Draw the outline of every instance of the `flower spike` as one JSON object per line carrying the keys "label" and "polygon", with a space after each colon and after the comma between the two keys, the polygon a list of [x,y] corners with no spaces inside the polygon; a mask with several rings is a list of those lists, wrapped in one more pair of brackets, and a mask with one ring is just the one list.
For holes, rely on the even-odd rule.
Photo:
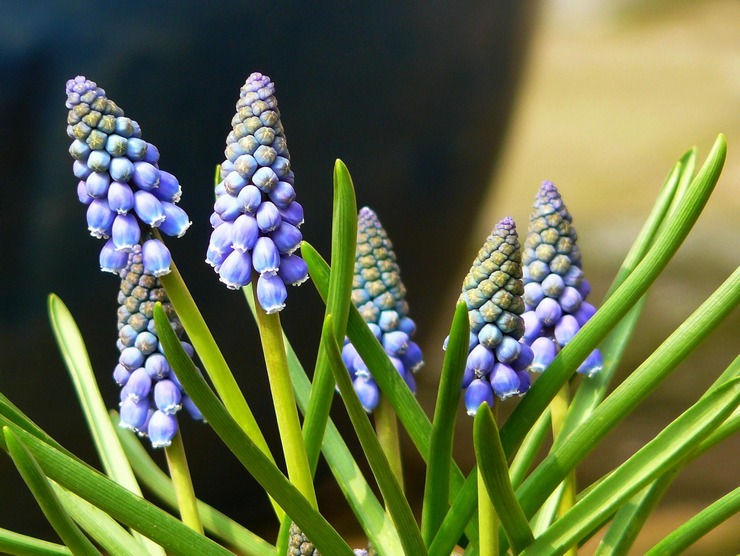
{"label": "flower spike", "polygon": [[[581,254],[577,244],[577,235],[572,223],[572,218],[565,205],[560,194],[552,182],[544,181],[538,191],[530,218],[530,224],[522,256],[524,268],[524,298],[526,310],[523,316],[526,324],[524,339],[534,350],[534,362],[532,369],[538,372],[544,371],[559,350],[568,343],[595,312],[595,308],[586,299],[590,291],[590,286],[582,271]],[[602,368],[601,354],[597,348],[578,369],[579,373],[591,376]]]}
{"label": "flower spike", "polygon": [[[203,420],[202,416],[185,392],[162,351],[154,323],[153,310],[156,302],[161,302],[173,328],[179,337],[183,335],[183,328],[165,291],[156,275],[145,267],[145,246],[135,245],[129,254],[125,269],[121,271],[121,286],[118,296],[118,322],[119,338],[117,343],[120,353],[119,361],[114,370],[114,379],[121,387],[120,426],[132,429],[140,435],[149,437],[153,447],[167,447],[178,430],[177,413],[184,407],[194,419]],[[182,341],[183,349],[192,356],[194,351],[190,343]]]}
{"label": "flower spike", "polygon": [[106,97],[105,91],[83,76],[77,76],[66,83],[68,118],[67,134],[73,141],[68,151],[74,160],[73,172],[78,181],[77,194],[80,202],[88,206],[87,217],[89,231],[95,238],[108,239],[100,254],[101,270],[116,273],[124,269],[130,254],[136,245],[143,242],[149,243],[144,260],[144,268],[156,276],[170,272],[171,254],[159,239],[148,239],[141,229],[158,228],[163,234],[181,237],[191,224],[184,210],[176,206],[181,196],[181,189],[176,177],[158,168],[159,153],[156,147],[142,139],[139,124],[124,116],[123,110]]}
{"label": "flower spike", "polygon": [[514,221],[509,216],[498,223],[486,240],[464,281],[460,301],[464,301],[468,308],[471,333],[468,357],[462,385],[465,390],[465,403],[468,414],[473,416],[482,402],[493,404],[495,395],[502,400],[513,395],[522,395],[528,390],[530,383],[527,370],[533,358],[532,350],[519,342],[524,332],[524,321],[521,315],[524,311],[522,276],[520,247]]}
{"label": "flower spike", "polygon": [[298,285],[308,278],[308,269],[296,252],[302,239],[299,228],[303,221],[303,209],[295,200],[294,175],[290,167],[290,158],[276,100],[274,83],[265,75],[253,72],[241,89],[232,123],[233,128],[226,138],[225,161],[221,164],[220,181],[215,188],[216,196],[211,222],[214,229],[208,247],[206,260],[230,289],[237,289],[251,283],[253,271],[258,275],[257,299],[266,312],[273,313],[284,309],[287,293],[285,286]]}
{"label": "flower spike", "polygon": [[[389,356],[391,360],[412,391],[416,391],[413,375],[424,364],[420,347],[411,340],[417,327],[408,315],[408,305],[405,299],[405,289],[400,278],[400,272],[392,245],[385,230],[376,215],[371,209],[364,207],[358,213],[358,232],[352,295],[352,301]],[[347,338],[341,355],[352,378],[357,393],[366,411],[372,412],[379,403],[379,389],[368,369]]]}

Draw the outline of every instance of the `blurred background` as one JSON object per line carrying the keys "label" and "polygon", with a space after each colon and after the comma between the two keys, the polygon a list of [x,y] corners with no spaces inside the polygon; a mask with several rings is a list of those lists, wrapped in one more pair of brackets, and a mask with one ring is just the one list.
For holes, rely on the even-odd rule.
{"label": "blurred background", "polygon": [[[432,408],[442,344],[462,279],[485,236],[502,216],[512,215],[524,230],[537,186],[544,179],[555,181],[573,215],[595,304],[601,300],[675,159],[695,145],[702,161],[719,131],[726,134],[730,150],[723,177],[696,229],[655,286],[617,380],[634,370],[730,273],[740,259],[740,158],[734,153],[740,143],[740,4],[731,0],[693,2],[544,0],[537,2],[470,2],[464,8],[423,2],[309,6],[301,2],[188,4],[173,11],[168,4],[105,5],[5,2],[0,20],[0,186],[4,192],[0,221],[4,267],[0,275],[0,390],[65,446],[96,465],[69,381],[46,323],[45,302],[49,291],[61,296],[79,322],[107,400],[117,401],[117,387],[108,379],[118,356],[114,343],[117,278],[97,272],[100,243],[85,234],[84,207],[76,202],[65,128],[64,82],[78,73],[95,80],[142,127],[145,138],[159,147],[162,167],[178,176],[185,190],[181,204],[195,222],[185,237],[167,244],[248,397],[275,450],[279,450],[272,409],[262,401],[267,388],[254,327],[246,312],[227,313],[237,302],[202,261],[209,232],[213,168],[220,160],[239,88],[251,71],[262,71],[274,79],[297,180],[298,199],[306,208],[305,237],[324,253],[328,252],[332,163],[340,156],[352,171],[359,203],[376,210],[393,240],[428,364],[419,379],[421,403]],[[738,311],[586,461],[578,480],[585,486],[637,450],[693,401],[738,354]],[[261,531],[272,525],[258,521],[266,500],[212,433],[183,419],[196,489],[205,500]],[[737,438],[684,470],[640,539],[635,554],[736,485]],[[9,461],[0,456],[0,526],[53,539],[53,534]],[[323,313],[316,294],[309,285],[293,291],[282,321],[309,369],[319,328],[305,328],[306,316]],[[736,554],[740,548],[737,517],[696,545],[692,554]],[[457,452],[469,467],[469,420],[461,418]],[[419,473],[408,472],[412,497],[424,485]],[[420,463],[412,448],[408,451],[410,471]],[[335,500],[326,480],[325,500]],[[338,522],[349,533],[354,524]]]}

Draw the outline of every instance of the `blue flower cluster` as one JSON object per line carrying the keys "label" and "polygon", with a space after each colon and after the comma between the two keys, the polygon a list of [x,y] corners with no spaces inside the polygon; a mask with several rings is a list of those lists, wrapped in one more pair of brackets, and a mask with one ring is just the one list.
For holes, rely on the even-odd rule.
{"label": "blue flower cluster", "polygon": [[[120,394],[120,426],[132,429],[140,435],[149,437],[153,447],[168,447],[178,428],[176,415],[183,406],[194,419],[203,420],[203,416],[190,398],[185,393],[163,352],[155,327],[153,312],[155,302],[161,302],[178,337],[182,336],[183,328],[158,278],[145,268],[143,262],[143,249],[136,244],[128,255],[127,265],[120,273],[122,279],[119,294],[118,324],[119,338],[117,343],[120,353],[119,362],[114,371],[114,379],[122,388]],[[192,345],[183,340],[182,346],[191,357],[195,354]]]}
{"label": "blue flower cluster", "polygon": [[521,259],[520,247],[514,221],[507,217],[498,223],[486,240],[464,281],[459,300],[465,302],[469,310],[470,334],[469,352],[463,378],[464,398],[468,415],[475,415],[480,404],[486,402],[493,407],[495,394],[502,400],[513,395],[522,395],[529,389],[531,382],[527,370],[533,359],[533,353],[529,346],[519,341],[524,332],[524,322],[521,316],[524,311]]}
{"label": "blue flower cluster", "polygon": [[156,147],[141,138],[141,130],[137,122],[124,116],[123,110],[106,97],[105,91],[81,75],[68,81],[66,85],[68,116],[67,134],[73,141],[68,151],[74,159],[73,172],[78,181],[77,193],[80,202],[88,206],[87,217],[88,228],[92,236],[107,240],[100,253],[101,270],[116,273],[126,267],[129,254],[137,244],[143,243],[142,253],[144,268],[156,277],[170,272],[171,256],[165,245],[157,239],[142,238],[142,226],[157,228],[165,235],[181,237],[191,224],[185,211],[177,206],[181,195],[181,190],[177,177],[158,168],[159,152]]}
{"label": "blue flower cluster", "polygon": [[[531,346],[534,353],[532,371],[543,372],[556,356],[557,352],[571,340],[582,326],[592,317],[596,310],[586,299],[590,291],[590,286],[583,273],[581,266],[581,256],[577,243],[577,235],[572,223],[572,218],[553,182],[544,181],[539,189],[530,218],[530,223],[522,257],[523,265],[524,298],[526,311],[523,315],[525,326],[524,341]],[[592,376],[602,368],[602,358],[598,349],[593,351],[578,369],[579,373]]]}
{"label": "blue flower cluster", "polygon": [[287,296],[286,285],[298,285],[308,278],[308,269],[302,258],[295,253],[303,239],[299,228],[303,222],[303,208],[295,201],[294,176],[290,166],[290,158],[275,96],[275,87],[268,77],[254,72],[241,89],[232,123],[233,130],[227,136],[225,154],[226,159],[221,166],[220,173],[221,181],[215,187],[216,199],[211,220],[213,229],[205,260],[213,267],[228,288],[237,289],[251,283],[253,271],[259,274],[257,285],[257,299],[267,314],[283,310]]}
{"label": "blue flower cluster", "polygon": [[[400,272],[392,245],[376,214],[366,206],[360,210],[358,217],[358,231],[352,294],[352,301],[412,391],[416,389],[414,375],[423,365],[422,351],[412,339],[416,328],[414,321],[408,316],[408,305],[405,299],[405,289],[400,278]],[[354,387],[365,410],[371,412],[378,406],[380,394],[378,387],[366,365],[347,338],[342,351],[342,358],[353,380]]]}

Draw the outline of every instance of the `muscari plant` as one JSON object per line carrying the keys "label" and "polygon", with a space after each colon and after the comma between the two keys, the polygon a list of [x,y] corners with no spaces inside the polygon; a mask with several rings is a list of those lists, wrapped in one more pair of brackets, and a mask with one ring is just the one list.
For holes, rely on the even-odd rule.
{"label": "muscari plant", "polygon": [[[414,374],[423,363],[393,247],[375,212],[367,208],[357,211],[352,179],[341,160],[334,167],[331,266],[302,236],[303,208],[295,201],[294,176],[272,81],[255,72],[242,88],[215,183],[211,238],[203,240],[206,259],[228,288],[241,289],[259,330],[283,447],[286,473],[276,464],[250,409],[161,238],[182,235],[191,222],[178,204],[182,192],[177,178],[161,168],[157,148],[142,139],[142,130],[93,82],[81,76],[67,82],[68,132],[79,201],[86,205],[89,233],[106,241],[100,253],[100,269],[119,274],[118,363],[109,366],[121,388],[120,400],[102,400],[96,381],[111,379],[107,369],[94,372],[73,317],[58,296],[49,296],[49,319],[99,454],[101,473],[66,450],[0,393],[0,447],[10,456],[62,541],[46,541],[0,529],[0,551],[16,554],[349,554],[416,555],[572,554],[598,531],[604,533],[596,552],[601,555],[625,554],[672,482],[687,464],[737,431],[740,359],[736,359],[694,403],[635,454],[589,486],[576,483],[574,470],[602,439],[678,367],[740,302],[740,274],[737,270],[619,385],[612,380],[651,286],[690,232],[719,178],[727,150],[721,134],[703,166],[695,173],[696,151],[689,151],[672,167],[649,216],[602,302],[590,302],[572,217],[555,185],[545,181],[538,191],[522,247],[512,217],[496,223],[464,279],[445,346],[435,406],[430,420],[415,398]],[[217,434],[269,496],[275,515],[277,536],[266,540],[197,498],[190,480],[183,439],[176,424],[183,410],[208,425],[193,434]],[[279,324],[289,285],[301,284],[309,276],[326,307],[316,365],[310,378]],[[368,543],[354,550],[337,532],[316,500],[313,476],[322,454]],[[676,554],[739,510],[740,492],[735,488],[652,547],[651,554]],[[418,521],[404,490],[399,434],[401,426],[426,464],[421,517]],[[476,464],[473,470],[461,469],[452,456],[453,432],[462,401],[471,418]],[[328,413],[338,390],[363,452],[352,453]],[[165,449],[168,472],[161,471],[147,450]],[[499,424],[498,407],[503,403],[514,406],[507,419]],[[152,501],[142,498],[141,484],[152,494]],[[360,458],[366,459],[371,474],[363,473]],[[111,342],[116,340],[111,316]]]}

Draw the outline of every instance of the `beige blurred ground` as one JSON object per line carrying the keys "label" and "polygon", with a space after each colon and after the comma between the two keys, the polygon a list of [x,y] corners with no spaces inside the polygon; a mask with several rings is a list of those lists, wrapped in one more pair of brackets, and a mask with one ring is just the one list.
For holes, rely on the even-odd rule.
{"label": "beige blurred ground", "polygon": [[[471,259],[493,225],[505,215],[513,216],[523,233],[537,186],[543,179],[553,180],[564,196],[578,230],[586,275],[593,283],[592,301],[599,302],[649,211],[657,191],[676,159],[694,145],[702,162],[720,131],[727,136],[728,157],[722,179],[694,231],[653,289],[634,340],[619,370],[618,382],[645,359],[738,265],[740,254],[740,2],[729,0],[698,2],[590,2],[571,0],[550,0],[543,3],[518,104],[491,195],[485,199],[469,251]],[[585,486],[628,457],[692,403],[740,351],[740,311],[736,310],[701,348],[625,423],[607,437],[605,444],[586,461],[578,481]],[[640,554],[700,509],[738,485],[740,444],[736,437],[683,471],[639,540],[633,554]],[[740,519],[736,517],[698,543],[687,554],[740,554]],[[462,424],[458,454],[465,453],[466,424]],[[458,293],[449,291],[451,304]],[[593,542],[582,553],[592,553]]]}

